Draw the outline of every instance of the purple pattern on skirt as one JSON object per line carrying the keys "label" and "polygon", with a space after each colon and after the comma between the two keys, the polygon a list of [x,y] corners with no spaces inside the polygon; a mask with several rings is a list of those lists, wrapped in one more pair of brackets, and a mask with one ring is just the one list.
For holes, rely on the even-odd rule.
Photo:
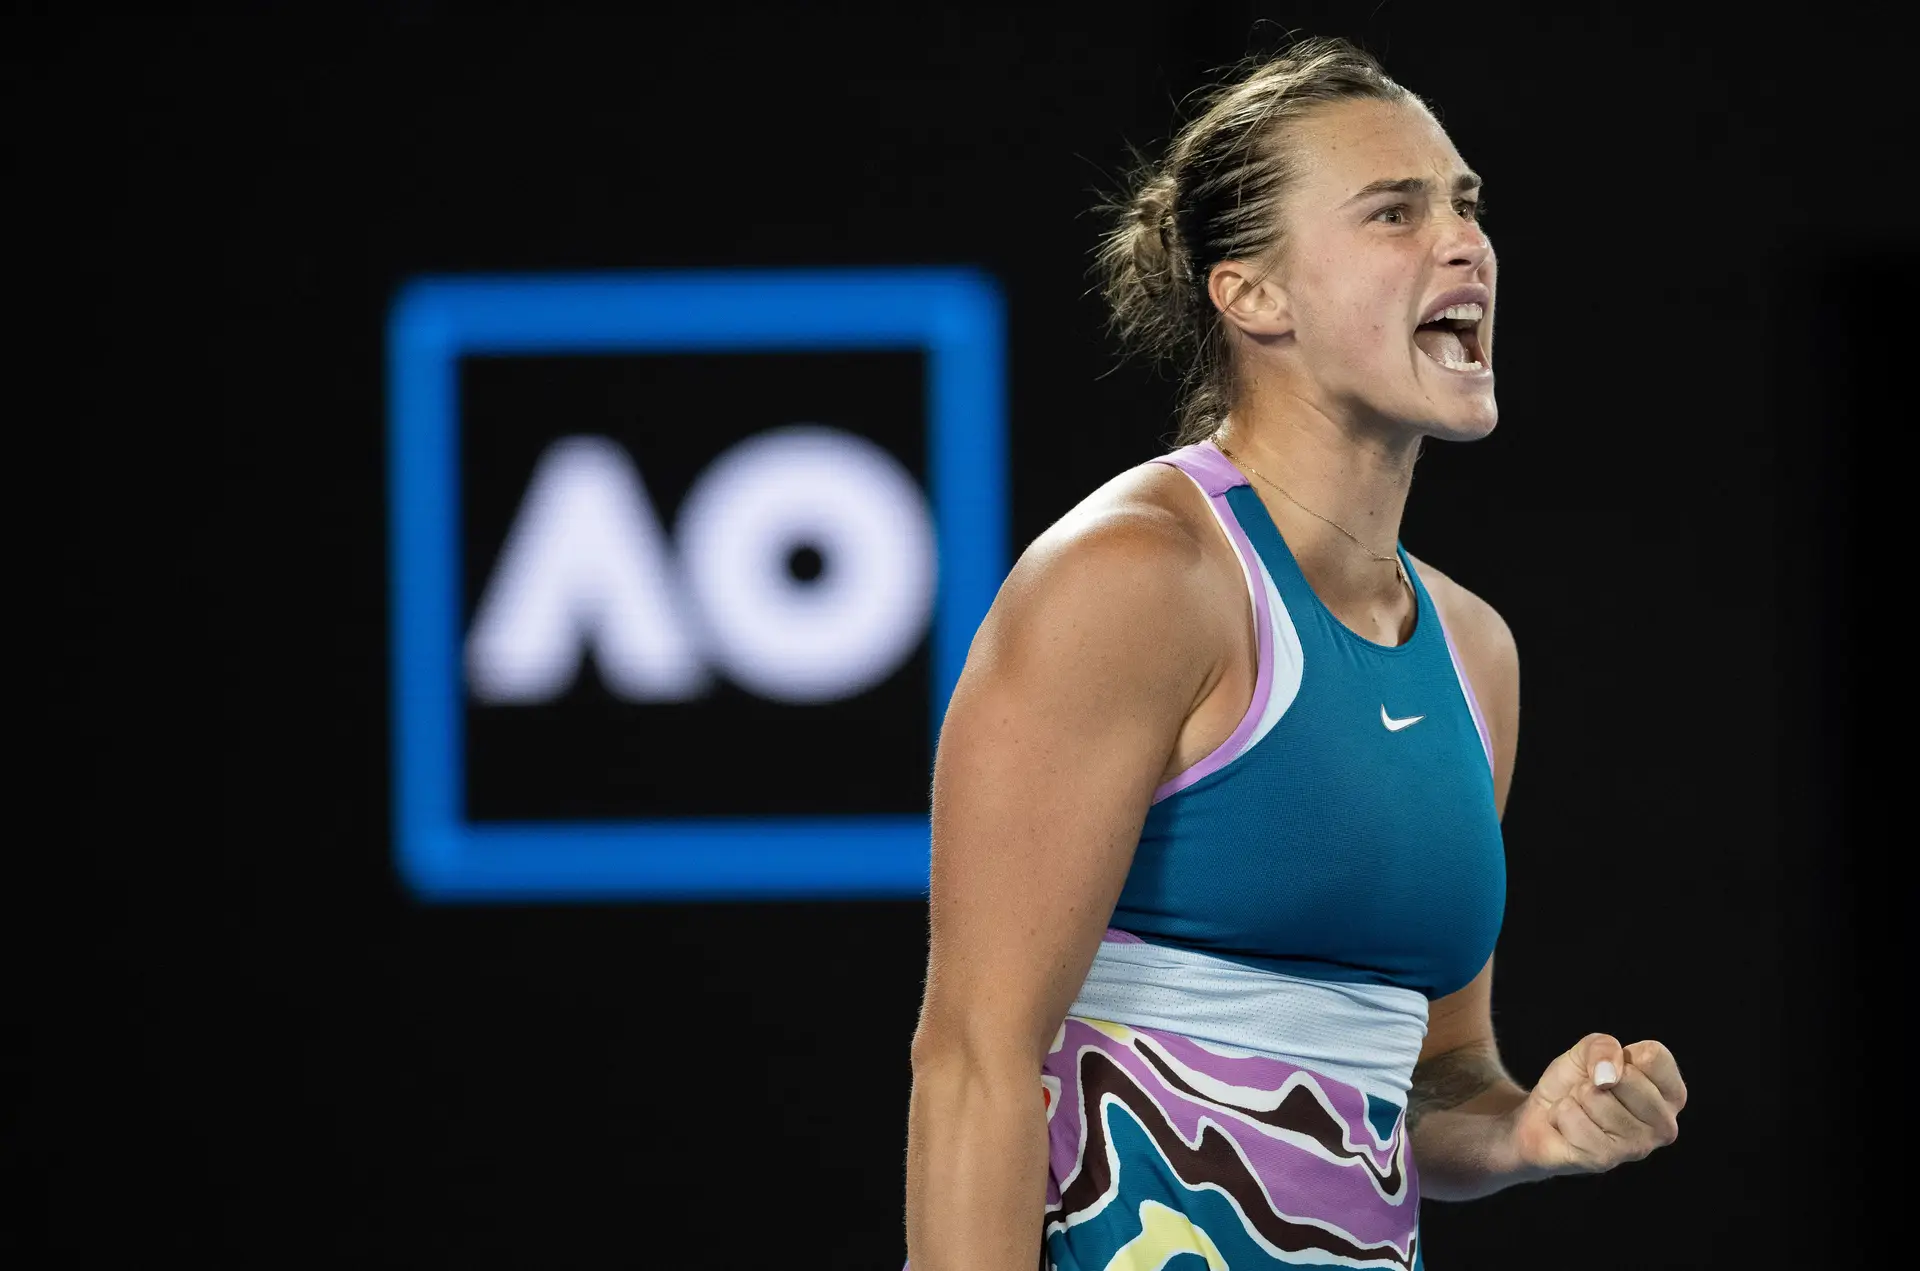
{"label": "purple pattern on skirt", "polygon": [[[1277,1215],[1333,1228],[1360,1246],[1394,1245],[1404,1252],[1417,1226],[1418,1190],[1402,1117],[1385,1149],[1378,1146],[1366,1114],[1367,1099],[1361,1090],[1272,1057],[1223,1055],[1187,1038],[1160,1030],[1132,1029],[1129,1041],[1119,1041],[1081,1019],[1070,1017],[1064,1023],[1061,1044],[1046,1057],[1042,1072],[1059,1083],[1059,1096],[1049,1104],[1050,1165],[1046,1196],[1049,1222],[1062,1219],[1063,1191],[1082,1167],[1089,1119],[1103,1115],[1099,1107],[1083,1107],[1080,1072],[1088,1051],[1097,1051],[1116,1067],[1164,1113],[1167,1124],[1189,1147],[1200,1139],[1203,1118],[1226,1136],[1239,1151]],[[1280,1130],[1256,1118],[1267,1109],[1240,1104],[1272,1102],[1227,1091],[1219,1099],[1181,1092],[1149,1058],[1150,1054],[1181,1069],[1253,1092],[1276,1092],[1297,1081],[1289,1100],[1315,1099],[1318,1133]],[[1166,1133],[1167,1126],[1149,1126],[1150,1137]]]}

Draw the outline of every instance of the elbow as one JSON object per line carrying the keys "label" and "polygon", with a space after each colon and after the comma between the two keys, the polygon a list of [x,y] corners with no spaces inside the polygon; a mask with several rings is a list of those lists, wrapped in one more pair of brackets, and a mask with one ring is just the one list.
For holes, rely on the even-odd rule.
{"label": "elbow", "polygon": [[913,1078],[916,1086],[958,1077],[978,1065],[978,1056],[982,1048],[976,1039],[969,1037],[968,1030],[940,1024],[923,1017],[913,1036],[910,1055]]}
{"label": "elbow", "polygon": [[931,1014],[923,1017],[911,1044],[911,1066],[915,1088],[963,1086],[1031,1091],[1038,1083],[1042,1058],[1017,1028],[984,1021],[968,1022],[935,1019]]}
{"label": "elbow", "polygon": [[910,1051],[911,1070],[916,1086],[935,1073],[952,1066],[955,1050],[954,1039],[939,1030],[931,1029],[924,1020],[913,1035]]}

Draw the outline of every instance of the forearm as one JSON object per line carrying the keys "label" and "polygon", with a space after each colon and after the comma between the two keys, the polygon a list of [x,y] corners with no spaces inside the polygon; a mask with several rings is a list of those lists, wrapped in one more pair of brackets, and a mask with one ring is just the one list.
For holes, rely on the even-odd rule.
{"label": "forearm", "polygon": [[1038,1072],[1009,1063],[992,1072],[956,1053],[927,1061],[917,1059],[910,1105],[907,1171],[907,1233],[911,1271],[1031,1271],[1038,1261],[1045,1200],[1047,1153],[1046,1121]]}
{"label": "forearm", "polygon": [[1430,1058],[1416,1067],[1408,1103],[1412,1148],[1419,1173],[1421,1194],[1426,1199],[1461,1201],[1487,1195],[1511,1185],[1542,1177],[1521,1164],[1514,1149],[1513,1114],[1529,1096],[1506,1075],[1492,1045],[1473,1045]]}

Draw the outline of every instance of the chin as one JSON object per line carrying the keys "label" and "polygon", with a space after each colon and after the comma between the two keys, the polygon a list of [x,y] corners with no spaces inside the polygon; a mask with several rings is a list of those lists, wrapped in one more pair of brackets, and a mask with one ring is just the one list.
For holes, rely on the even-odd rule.
{"label": "chin", "polygon": [[1418,406],[1401,417],[1423,434],[1440,440],[1463,441],[1479,440],[1492,432],[1498,421],[1498,410],[1492,374],[1488,371],[1475,376],[1468,382],[1455,381],[1450,373],[1444,391],[1436,391],[1424,385]]}
{"label": "chin", "polygon": [[1498,421],[1498,408],[1490,393],[1483,404],[1477,404],[1471,408],[1450,412],[1448,417],[1430,422],[1426,428],[1427,435],[1443,440],[1464,442],[1480,440],[1494,431]]}

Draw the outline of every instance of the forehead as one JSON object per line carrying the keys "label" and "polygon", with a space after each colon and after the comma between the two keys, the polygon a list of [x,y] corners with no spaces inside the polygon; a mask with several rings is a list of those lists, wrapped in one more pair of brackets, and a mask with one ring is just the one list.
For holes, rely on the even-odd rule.
{"label": "forehead", "polygon": [[1339,203],[1372,182],[1385,179],[1427,178],[1443,189],[1469,170],[1442,127],[1427,109],[1416,101],[1355,100],[1331,104],[1315,111],[1293,127],[1298,194],[1312,204]]}

